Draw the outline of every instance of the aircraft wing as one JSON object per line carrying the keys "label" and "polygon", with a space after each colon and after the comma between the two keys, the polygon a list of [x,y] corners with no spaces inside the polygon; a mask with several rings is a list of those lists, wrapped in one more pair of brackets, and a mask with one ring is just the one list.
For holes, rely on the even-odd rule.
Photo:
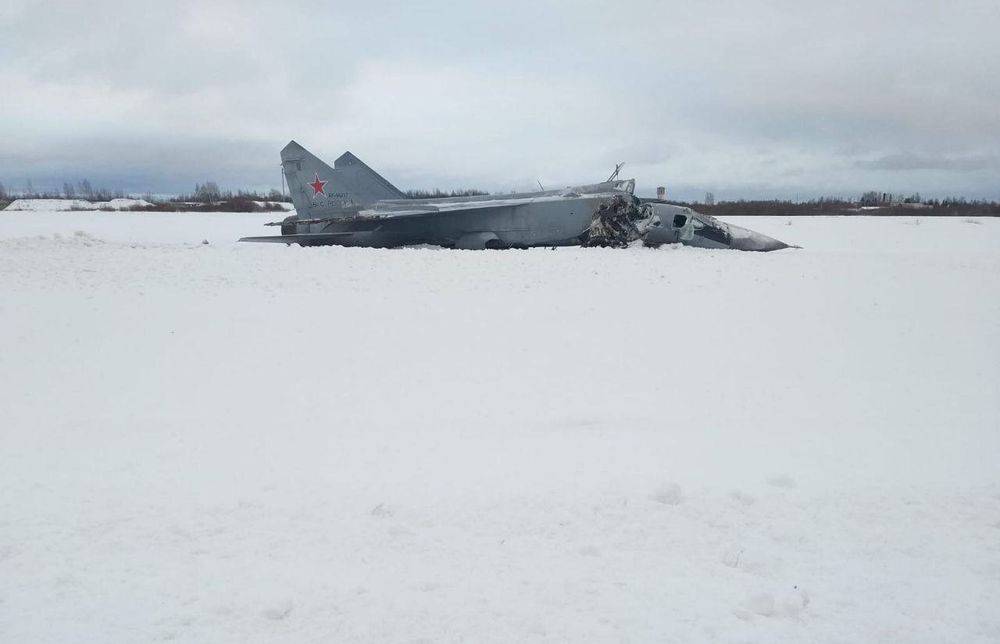
{"label": "aircraft wing", "polygon": [[400,200],[378,202],[370,209],[362,212],[362,216],[389,218],[432,216],[436,214],[460,211],[480,211],[521,205],[531,203],[557,202],[569,199],[590,198],[611,198],[620,193],[615,191],[589,193],[582,195],[563,191],[559,193],[525,197],[515,196],[504,198],[487,198],[477,201],[470,200],[429,202],[415,204]]}

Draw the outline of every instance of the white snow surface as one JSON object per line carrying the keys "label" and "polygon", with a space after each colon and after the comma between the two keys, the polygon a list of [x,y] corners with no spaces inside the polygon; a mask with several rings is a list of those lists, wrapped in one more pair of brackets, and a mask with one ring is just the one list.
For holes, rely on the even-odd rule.
{"label": "white snow surface", "polygon": [[294,207],[291,203],[283,202],[254,201],[255,204],[260,207],[265,207],[276,204],[280,210],[290,211],[294,209]]}
{"label": "white snow surface", "polygon": [[8,211],[41,211],[46,212],[55,211],[106,210],[122,210],[134,207],[145,207],[154,205],[145,200],[129,198],[116,198],[109,201],[95,202],[79,199],[16,199],[3,210]]}
{"label": "white snow surface", "polygon": [[1000,220],[916,218],[729,218],[733,222],[805,248],[764,254],[678,247],[507,251],[384,250],[235,244],[239,236],[262,234],[269,214],[1,213],[0,225],[0,642],[177,640],[186,642],[449,641],[997,642],[1000,628]]}

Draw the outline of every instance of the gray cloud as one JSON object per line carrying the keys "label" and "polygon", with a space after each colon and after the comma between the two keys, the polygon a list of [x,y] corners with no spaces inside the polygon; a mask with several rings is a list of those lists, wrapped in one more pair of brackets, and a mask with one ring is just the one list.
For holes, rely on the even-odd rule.
{"label": "gray cloud", "polygon": [[398,2],[38,2],[8,0],[9,9],[0,15],[0,88],[0,181],[41,183],[97,175],[130,189],[183,190],[196,180],[213,179],[231,186],[277,186],[277,151],[291,137],[329,158],[349,148],[402,186],[506,188],[594,179],[622,160],[644,190],[663,184],[697,197],[704,190],[747,196],[804,196],[870,188],[1000,198],[1000,122],[994,114],[1000,101],[1000,4],[968,0],[945,5],[924,0],[865,2],[510,2],[506,3]]}
{"label": "gray cloud", "polygon": [[919,155],[910,153],[901,153],[882,156],[876,159],[865,161],[857,161],[857,167],[876,170],[902,171],[921,170],[964,172],[987,170],[995,170],[1000,168],[1000,157],[994,156],[977,156],[954,158],[955,157]]}

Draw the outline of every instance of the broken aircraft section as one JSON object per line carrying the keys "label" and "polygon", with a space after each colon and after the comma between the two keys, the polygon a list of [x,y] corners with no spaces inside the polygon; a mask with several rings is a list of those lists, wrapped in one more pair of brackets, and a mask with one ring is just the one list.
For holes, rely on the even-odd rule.
{"label": "broken aircraft section", "polygon": [[738,250],[763,252],[798,247],[790,245],[768,236],[736,225],[726,223],[708,215],[694,211],[691,208],[663,203],[649,203],[655,214],[660,218],[662,225],[652,230],[643,238],[647,246],[658,246],[664,244],[676,243],[705,248],[725,248]]}
{"label": "broken aircraft section", "polygon": [[661,221],[650,206],[637,204],[636,200],[627,198],[624,194],[617,194],[607,202],[600,204],[592,219],[591,224],[581,237],[582,246],[626,247],[633,242],[646,238],[650,231],[661,225]]}
{"label": "broken aircraft section", "polygon": [[338,158],[332,168],[293,141],[281,151],[282,166],[297,214],[267,225],[280,226],[282,235],[244,238],[239,241],[313,245],[392,247],[427,244],[460,249],[497,249],[542,246],[585,246],[624,247],[641,240],[647,246],[677,243],[701,247],[764,251],[788,248],[787,244],[761,234],[720,221],[687,208],[659,202],[642,202],[634,196],[634,180],[616,180],[614,174],[608,181],[563,189],[504,195],[487,195],[430,199],[408,199],[396,187],[349,152]]}

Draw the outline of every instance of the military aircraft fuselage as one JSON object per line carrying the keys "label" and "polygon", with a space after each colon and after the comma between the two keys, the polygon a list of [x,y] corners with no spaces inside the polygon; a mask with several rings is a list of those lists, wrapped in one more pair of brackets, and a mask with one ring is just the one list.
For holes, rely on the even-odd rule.
{"label": "military aircraft fuselage", "polygon": [[561,189],[525,193],[407,200],[402,192],[348,151],[340,156],[331,167],[292,140],[281,152],[282,167],[297,214],[269,225],[281,225],[281,236],[250,237],[240,240],[306,245],[393,247],[427,244],[463,249],[514,248],[578,245],[622,246],[641,239],[649,245],[679,243],[714,248],[740,248],[748,250],[771,250],[788,247],[779,241],[719,221],[684,208],[662,204],[643,204],[633,195],[635,180],[616,180],[617,171],[605,182]]}
{"label": "military aircraft fuselage", "polygon": [[452,210],[393,213],[389,212],[369,211],[346,217],[308,223],[288,222],[282,229],[294,235],[303,235],[304,245],[331,244],[349,246],[393,247],[424,244],[463,248],[495,248],[579,245],[581,236],[589,229],[595,211],[611,196],[608,192],[594,195],[567,197],[556,196],[518,197],[505,204],[491,204],[487,207],[476,207],[485,202],[465,203],[463,208]]}

